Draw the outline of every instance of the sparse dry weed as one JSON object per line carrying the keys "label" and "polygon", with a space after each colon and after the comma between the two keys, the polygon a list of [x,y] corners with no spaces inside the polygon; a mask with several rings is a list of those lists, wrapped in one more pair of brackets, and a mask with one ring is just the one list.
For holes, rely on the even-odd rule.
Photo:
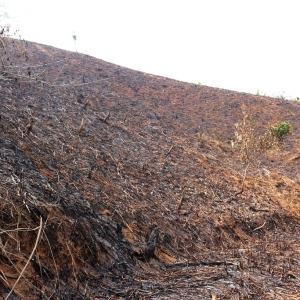
{"label": "sparse dry weed", "polygon": [[243,103],[242,108],[243,119],[235,124],[235,141],[231,144],[238,149],[238,153],[242,162],[245,164],[244,173],[242,183],[241,190],[234,195],[236,196],[243,193],[244,189],[246,176],[249,169],[255,162],[257,166],[259,166],[262,155],[271,157],[276,151],[276,154],[282,145],[283,145],[284,137],[290,133],[290,126],[288,122],[278,123],[265,129],[259,127],[254,118],[252,113],[245,103]]}

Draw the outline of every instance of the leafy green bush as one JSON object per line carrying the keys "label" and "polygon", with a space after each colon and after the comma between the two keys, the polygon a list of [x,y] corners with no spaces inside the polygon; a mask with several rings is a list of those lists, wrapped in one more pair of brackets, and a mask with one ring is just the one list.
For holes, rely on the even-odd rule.
{"label": "leafy green bush", "polygon": [[291,126],[289,122],[281,122],[269,127],[269,130],[271,134],[278,142],[282,142],[285,136],[291,133]]}

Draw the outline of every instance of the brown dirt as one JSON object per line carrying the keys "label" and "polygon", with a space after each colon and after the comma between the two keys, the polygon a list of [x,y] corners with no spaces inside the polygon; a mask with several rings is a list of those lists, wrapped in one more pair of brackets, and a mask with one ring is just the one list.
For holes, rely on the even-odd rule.
{"label": "brown dirt", "polygon": [[[212,299],[213,294],[218,299],[300,299],[299,242],[299,145],[299,103],[186,83],[131,70],[88,56],[38,44],[7,40],[7,50],[22,49],[21,54],[12,56],[13,66],[6,65],[0,78],[0,195],[1,199],[0,270],[0,290],[4,299],[8,295],[32,253],[41,219],[43,223],[42,232],[32,259],[9,299]],[[231,146],[234,135],[235,123],[241,120],[243,103],[252,112],[256,125],[263,130],[277,121],[290,121],[294,131],[281,149],[273,150],[250,167],[246,177],[244,193],[234,196],[241,189],[244,167],[237,150]],[[29,136],[24,133],[32,117],[35,121]]]}

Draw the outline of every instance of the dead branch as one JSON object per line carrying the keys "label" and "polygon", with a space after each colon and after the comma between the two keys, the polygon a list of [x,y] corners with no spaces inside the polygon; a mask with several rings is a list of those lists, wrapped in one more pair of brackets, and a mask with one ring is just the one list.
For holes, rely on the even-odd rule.
{"label": "dead branch", "polygon": [[181,197],[177,208],[177,211],[178,213],[181,208],[184,198],[186,191],[186,187],[184,187],[182,191]]}
{"label": "dead branch", "polygon": [[110,111],[109,111],[103,120],[103,122],[105,122],[106,123],[110,115]]}
{"label": "dead branch", "polygon": [[120,212],[116,210],[115,211],[121,218],[128,229],[133,233],[133,230],[132,229],[124,219]]}
{"label": "dead branch", "polygon": [[78,134],[80,134],[86,124],[87,119],[85,118],[87,117],[83,117],[80,125],[78,129]]}
{"label": "dead branch", "polygon": [[249,161],[244,171],[244,174],[242,184],[241,190],[235,193],[234,196],[235,197],[238,195],[242,194],[244,190],[245,181],[247,173],[247,171],[252,161]]}
{"label": "dead branch", "polygon": [[40,237],[42,229],[43,224],[42,217],[40,217],[40,224],[39,229],[36,240],[34,247],[31,253],[29,258],[26,263],[24,267],[19,275],[19,276],[15,283],[11,289],[9,293],[6,297],[5,300],[9,299],[10,296],[21,278],[22,277],[25,270],[32,259],[33,256],[38,244]]}
{"label": "dead branch", "polygon": [[200,266],[204,265],[205,266],[212,266],[229,265],[236,265],[236,263],[229,262],[223,261],[212,261],[208,262],[204,261],[200,261],[196,262],[182,262],[170,264],[165,264],[165,267],[169,268],[178,267],[185,267]]}
{"label": "dead branch", "polygon": [[46,72],[46,69],[44,70],[39,74],[35,76],[35,80],[38,81],[38,78]]}
{"label": "dead branch", "polygon": [[167,153],[166,154],[167,157],[171,152],[174,146],[173,144],[169,149]]}
{"label": "dead branch", "polygon": [[252,230],[253,232],[262,228],[265,226],[266,222],[265,221],[262,225]]}
{"label": "dead branch", "polygon": [[69,246],[69,242],[71,241],[66,241],[66,245],[70,255],[72,263],[74,277],[76,282],[77,282],[77,278],[76,274],[78,274],[78,270],[76,262],[72,254],[71,250]]}

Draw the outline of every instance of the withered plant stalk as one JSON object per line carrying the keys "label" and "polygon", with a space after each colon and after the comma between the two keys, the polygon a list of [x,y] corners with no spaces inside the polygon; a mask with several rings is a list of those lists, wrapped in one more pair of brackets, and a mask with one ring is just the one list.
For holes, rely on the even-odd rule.
{"label": "withered plant stalk", "polygon": [[252,114],[249,108],[248,108],[244,102],[242,106],[243,119],[239,122],[235,124],[235,140],[232,144],[234,147],[237,146],[239,151],[239,155],[242,161],[245,165],[243,178],[241,187],[240,191],[236,192],[234,196],[242,194],[244,190],[246,177],[250,167],[254,162],[259,160],[261,154],[265,154],[267,151],[283,145],[283,137],[278,138],[274,133],[275,129],[279,128],[284,125],[288,128],[287,133],[290,133],[290,126],[288,122],[280,123],[268,127],[266,133],[260,128],[258,127]]}

